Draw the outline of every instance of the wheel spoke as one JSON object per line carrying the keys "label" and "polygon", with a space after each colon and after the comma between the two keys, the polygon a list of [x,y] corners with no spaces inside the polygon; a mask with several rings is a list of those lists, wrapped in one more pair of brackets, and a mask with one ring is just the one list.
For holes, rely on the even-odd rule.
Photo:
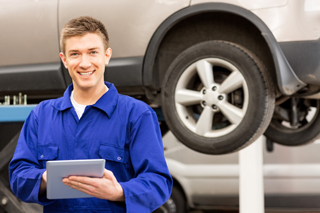
{"label": "wheel spoke", "polygon": [[242,120],[244,116],[242,109],[239,108],[233,105],[228,102],[220,102],[219,105],[218,105],[223,114],[226,116],[230,123],[235,124],[239,124]]}
{"label": "wheel spoke", "polygon": [[212,69],[212,65],[205,60],[200,60],[196,65],[198,74],[200,77],[201,81],[206,88],[209,88],[211,84],[215,83],[214,82],[213,74]]}
{"label": "wheel spoke", "polygon": [[202,94],[200,92],[186,89],[181,89],[177,91],[175,97],[176,102],[182,105],[186,106],[195,104],[199,104],[202,98]]}
{"label": "wheel spoke", "polygon": [[203,110],[197,122],[196,127],[196,133],[203,136],[204,135],[212,129],[212,121],[214,114],[214,113],[210,107],[208,106],[206,106]]}
{"label": "wheel spoke", "polygon": [[227,94],[239,88],[243,85],[243,81],[244,81],[242,74],[238,71],[234,71],[223,81],[219,89],[219,92]]}

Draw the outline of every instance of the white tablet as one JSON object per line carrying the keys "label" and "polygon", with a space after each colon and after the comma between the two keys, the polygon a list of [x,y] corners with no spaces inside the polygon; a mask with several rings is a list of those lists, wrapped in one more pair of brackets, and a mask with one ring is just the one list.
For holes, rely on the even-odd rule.
{"label": "white tablet", "polygon": [[93,197],[78,190],[71,188],[63,183],[61,179],[74,175],[78,176],[99,177],[99,178],[103,177],[105,165],[105,159],[90,159],[86,160],[66,160],[48,161],[46,162],[47,176],[47,199],[59,199],[78,198],[82,198]]}

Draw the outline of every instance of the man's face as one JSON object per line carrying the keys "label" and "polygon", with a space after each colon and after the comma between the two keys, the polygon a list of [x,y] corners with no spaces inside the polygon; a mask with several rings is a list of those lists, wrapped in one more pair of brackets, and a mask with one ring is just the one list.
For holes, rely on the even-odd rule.
{"label": "man's face", "polygon": [[72,37],[67,39],[65,43],[65,54],[61,53],[60,52],[60,56],[65,66],[68,70],[71,77],[73,81],[74,89],[78,90],[87,91],[96,91],[103,87],[104,87],[104,79],[105,65],[107,65],[111,57],[112,50],[109,48],[105,50],[102,39],[98,34],[93,33],[89,33],[83,36],[78,36]]}

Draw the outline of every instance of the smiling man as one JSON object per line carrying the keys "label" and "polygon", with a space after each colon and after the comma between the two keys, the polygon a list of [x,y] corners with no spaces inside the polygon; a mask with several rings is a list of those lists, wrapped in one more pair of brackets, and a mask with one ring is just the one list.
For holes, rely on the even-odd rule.
{"label": "smiling man", "polygon": [[[117,212],[151,212],[160,206],[169,198],[172,187],[172,179],[170,175],[164,158],[162,141],[157,118],[153,110],[146,104],[130,97],[119,94],[113,84],[104,81],[105,66],[109,63],[112,52],[109,46],[109,41],[107,31],[101,22],[90,17],[79,17],[68,22],[64,27],[61,34],[61,51],[60,56],[72,79],[73,84],[69,86],[61,98],[41,102],[30,114],[22,129],[15,153],[9,167],[10,184],[13,191],[20,199],[26,202],[35,202],[44,205],[44,212]],[[61,180],[68,186],[93,196],[92,198],[50,200],[46,199],[46,161],[53,160],[98,159],[99,158],[106,159],[106,169],[102,178],[96,178],[73,176]]]}

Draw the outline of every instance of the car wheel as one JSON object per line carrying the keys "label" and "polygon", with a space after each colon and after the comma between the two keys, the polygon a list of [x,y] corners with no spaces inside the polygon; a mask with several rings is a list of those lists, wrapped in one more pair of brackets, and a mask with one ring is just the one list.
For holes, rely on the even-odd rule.
{"label": "car wheel", "polygon": [[175,204],[171,198],[169,198],[162,206],[157,209],[158,210],[153,211],[153,213],[176,213],[176,208]]}
{"label": "car wheel", "polygon": [[187,213],[187,205],[183,194],[180,189],[175,186],[173,186],[171,196],[166,202],[165,204],[164,204],[159,208],[155,211],[152,213]]}
{"label": "car wheel", "polygon": [[174,186],[173,185],[171,196],[171,198],[176,207],[176,213],[187,213],[188,211],[186,200],[183,194],[183,193],[178,187]]}
{"label": "car wheel", "polygon": [[266,137],[267,137],[272,141],[283,145],[292,146],[303,145],[312,142],[317,139],[320,135],[320,100],[307,99],[301,98],[292,97],[275,107],[274,114],[269,126],[265,133]]}
{"label": "car wheel", "polygon": [[166,122],[172,131],[179,140],[187,146],[199,152],[210,154],[223,154],[236,151],[248,145],[260,136],[268,126],[271,119],[274,107],[274,94],[269,76],[264,71],[262,64],[253,54],[238,45],[222,41],[207,41],[193,46],[183,52],[173,61],[166,74],[162,88],[162,107]]}

